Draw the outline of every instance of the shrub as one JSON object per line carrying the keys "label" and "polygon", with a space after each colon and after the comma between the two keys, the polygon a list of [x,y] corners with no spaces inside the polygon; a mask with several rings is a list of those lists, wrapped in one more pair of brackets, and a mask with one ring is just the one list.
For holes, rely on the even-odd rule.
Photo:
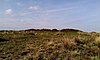
{"label": "shrub", "polygon": [[97,37],[95,40],[95,42],[100,49],[100,37]]}
{"label": "shrub", "polygon": [[72,50],[76,49],[76,44],[74,40],[72,39],[67,39],[69,38],[62,40],[63,44],[66,49],[71,49]]}

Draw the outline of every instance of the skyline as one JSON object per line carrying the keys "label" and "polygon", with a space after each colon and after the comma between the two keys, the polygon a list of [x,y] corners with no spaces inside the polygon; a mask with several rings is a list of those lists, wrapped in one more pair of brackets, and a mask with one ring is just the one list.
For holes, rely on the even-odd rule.
{"label": "skyline", "polygon": [[98,0],[94,1],[96,0],[41,0],[43,1],[37,0],[0,0],[0,30],[7,29],[12,29],[16,30],[21,29],[41,28],[47,28],[45,29],[52,28],[62,29],[69,28],[73,28],[85,31],[96,31],[100,32],[100,23],[99,25],[100,19],[99,21],[100,17],[99,18],[100,14],[100,1]]}

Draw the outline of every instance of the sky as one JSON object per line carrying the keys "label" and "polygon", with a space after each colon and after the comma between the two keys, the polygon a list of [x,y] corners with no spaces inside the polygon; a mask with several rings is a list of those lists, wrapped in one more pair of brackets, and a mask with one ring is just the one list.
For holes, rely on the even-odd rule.
{"label": "sky", "polygon": [[0,30],[12,30],[27,29],[34,28],[38,29],[38,28],[40,29],[45,28],[54,29],[52,28],[61,29],[70,28],[79,29],[85,31],[96,31],[100,32],[100,0],[0,0]]}

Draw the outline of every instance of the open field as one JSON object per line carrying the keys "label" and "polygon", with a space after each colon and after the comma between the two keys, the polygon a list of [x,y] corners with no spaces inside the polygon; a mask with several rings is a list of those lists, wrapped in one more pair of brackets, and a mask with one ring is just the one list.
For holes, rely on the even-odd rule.
{"label": "open field", "polygon": [[55,30],[57,29],[51,30],[44,30],[46,29],[40,30],[33,30],[35,29],[31,30],[32,29],[28,30],[14,31],[0,31],[0,60],[100,60],[100,33],[92,32],[85,32],[74,30],[76,31],[72,30]]}

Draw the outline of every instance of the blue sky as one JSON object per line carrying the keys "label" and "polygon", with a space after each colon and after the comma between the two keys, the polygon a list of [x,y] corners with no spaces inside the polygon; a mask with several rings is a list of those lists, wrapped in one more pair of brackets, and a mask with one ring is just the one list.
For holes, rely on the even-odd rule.
{"label": "blue sky", "polygon": [[55,28],[59,29],[68,28],[74,28],[79,29],[85,31],[99,31],[100,33],[100,0],[0,0],[0,27],[1,31],[3,29],[20,29],[37,28]]}

